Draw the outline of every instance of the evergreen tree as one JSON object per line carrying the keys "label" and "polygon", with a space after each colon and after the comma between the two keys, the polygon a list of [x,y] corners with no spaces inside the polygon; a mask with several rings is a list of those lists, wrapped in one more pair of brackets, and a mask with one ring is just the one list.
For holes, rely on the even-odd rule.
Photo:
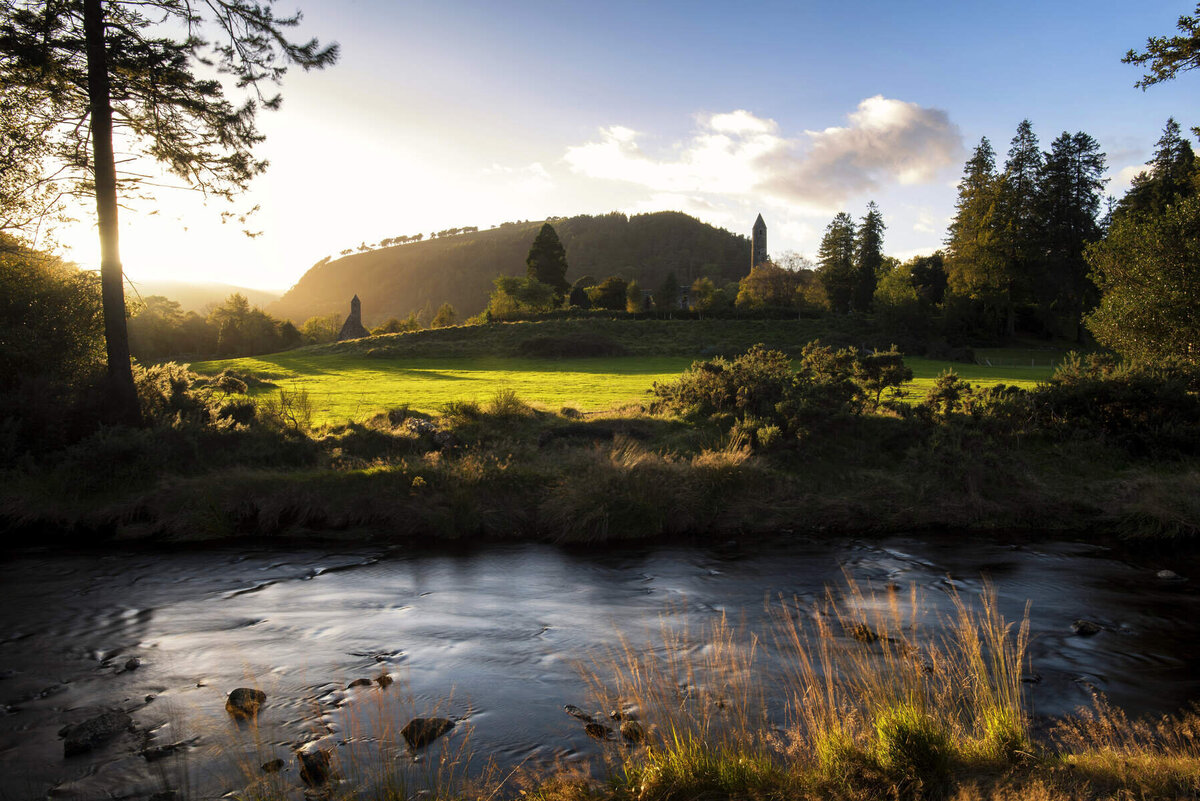
{"label": "evergreen tree", "polygon": [[[262,96],[263,84],[280,80],[290,63],[307,69],[327,66],[337,59],[337,46],[321,47],[315,39],[300,45],[287,40],[287,30],[299,24],[300,16],[276,18],[270,3],[257,0],[63,0],[58,2],[0,1],[0,86],[34,100],[36,116],[54,123],[47,128],[47,154],[73,173],[79,191],[95,195],[101,251],[101,279],[108,367],[107,398],[112,422],[139,423],[140,413],[131,370],[118,233],[118,194],[132,192],[141,182],[146,170],[117,173],[112,134],[117,126],[123,131],[122,148],[161,164],[187,184],[219,197],[234,198],[267,166],[250,152],[263,138],[254,125],[258,105],[253,99],[236,108],[225,96],[224,82],[195,74],[195,70],[213,68],[232,77],[230,84],[254,89],[265,107],[278,108],[280,96]],[[205,41],[204,30],[212,30],[216,39]]]}
{"label": "evergreen tree", "polygon": [[1200,2],[1197,2],[1195,16],[1181,15],[1176,24],[1181,35],[1170,37],[1148,37],[1145,52],[1139,53],[1131,49],[1123,59],[1123,63],[1141,65],[1150,64],[1150,70],[1134,85],[1144,89],[1151,85],[1175,78],[1177,73],[1200,67]]}
{"label": "evergreen tree", "polygon": [[1009,286],[1008,291],[1015,305],[1035,296],[1035,288],[1041,269],[1041,233],[1038,215],[1039,183],[1043,162],[1043,155],[1030,121],[1026,119],[1021,122],[1011,143],[1003,175],[998,188],[996,217],[997,241],[1006,263],[1005,270]]}
{"label": "evergreen tree", "polygon": [[867,208],[867,213],[862,219],[857,232],[855,247],[855,277],[852,306],[855,311],[866,312],[870,310],[878,281],[881,275],[884,257],[882,252],[883,232],[886,228],[882,216],[875,201],[869,201]]}
{"label": "evergreen tree", "polygon": [[527,277],[554,288],[561,298],[571,287],[565,279],[567,268],[566,253],[553,226],[547,222],[542,227],[532,243],[526,260],[527,270]]}
{"label": "evergreen tree", "polygon": [[1078,326],[1086,309],[1094,300],[1087,276],[1087,266],[1083,256],[1086,245],[1100,238],[1099,214],[1104,181],[1101,177],[1105,168],[1105,155],[1091,136],[1082,132],[1071,134],[1064,132],[1053,143],[1041,171],[1039,214],[1044,227],[1045,269],[1045,291],[1072,326]]}
{"label": "evergreen tree", "polygon": [[1129,191],[1117,205],[1116,214],[1143,212],[1159,213],[1179,196],[1188,196],[1200,191],[1200,165],[1189,142],[1182,137],[1180,127],[1171,117],[1167,122],[1162,135],[1156,145],[1154,156],[1147,164],[1151,169],[1139,174],[1134,180]]}
{"label": "evergreen tree", "polygon": [[846,212],[839,212],[828,225],[819,247],[817,260],[818,264],[817,273],[824,288],[831,310],[840,313],[846,313],[850,310],[855,297],[857,278],[855,266],[855,251],[856,235],[854,222]]}
{"label": "evergreen tree", "polygon": [[958,192],[955,217],[949,228],[945,263],[949,287],[952,292],[980,303],[985,313],[996,325],[1010,332],[1015,328],[1015,317],[1010,289],[1010,278],[998,234],[997,209],[1001,182],[995,171],[994,152],[986,136],[981,141],[966,164]]}

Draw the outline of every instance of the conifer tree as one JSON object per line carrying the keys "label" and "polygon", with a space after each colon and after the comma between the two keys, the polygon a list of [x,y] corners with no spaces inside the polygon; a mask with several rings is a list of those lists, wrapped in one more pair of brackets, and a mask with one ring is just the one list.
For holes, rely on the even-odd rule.
{"label": "conifer tree", "polygon": [[1095,139],[1083,132],[1072,134],[1064,132],[1053,142],[1041,172],[1039,214],[1044,228],[1045,272],[1057,306],[1062,309],[1072,325],[1078,325],[1084,312],[1094,299],[1087,277],[1087,267],[1084,257],[1084,247],[1100,238],[1099,214],[1104,182],[1105,157]]}
{"label": "conifer tree", "polygon": [[1200,165],[1189,142],[1181,136],[1180,125],[1171,117],[1165,125],[1163,133],[1157,143],[1153,158],[1146,165],[1151,168],[1136,176],[1128,192],[1117,205],[1116,214],[1143,212],[1159,213],[1178,196],[1188,196],[1200,191]]}
{"label": "conifer tree", "polygon": [[1039,183],[1043,162],[1043,155],[1030,121],[1026,119],[1019,124],[1011,143],[998,191],[996,216],[997,240],[1004,259],[1009,293],[1012,297],[1014,305],[1035,297],[1041,271],[1041,233],[1038,215]]}
{"label": "conifer tree", "polygon": [[1149,64],[1149,71],[1134,85],[1143,89],[1163,81],[1174,79],[1178,73],[1200,67],[1200,1],[1196,7],[1195,16],[1181,15],[1176,23],[1180,34],[1172,37],[1148,37],[1145,52],[1139,53],[1131,49],[1123,59],[1123,63],[1142,65]]}
{"label": "conifer tree", "polygon": [[527,270],[527,277],[552,287],[560,298],[570,290],[570,286],[564,278],[568,267],[565,250],[553,226],[548,222],[543,225],[532,244],[526,260]]}
{"label": "conifer tree", "polygon": [[862,219],[857,231],[855,247],[855,279],[852,306],[855,311],[866,312],[870,310],[878,281],[881,274],[884,257],[882,251],[883,233],[886,228],[876,203],[872,200],[868,203],[866,215]]}
{"label": "conifer tree", "polygon": [[955,217],[949,228],[945,263],[950,291],[980,302],[985,312],[1010,333],[1016,325],[1004,255],[997,234],[997,210],[1000,180],[995,171],[994,151],[988,139],[983,137],[965,166],[964,174],[959,186]]}
{"label": "conifer tree", "polygon": [[680,286],[673,270],[666,277],[663,282],[653,294],[654,305],[659,314],[672,311],[678,307]]}
{"label": "conifer tree", "polygon": [[817,259],[818,264],[817,273],[824,287],[831,310],[840,313],[848,313],[854,301],[857,278],[855,266],[855,252],[856,234],[854,222],[846,212],[839,212],[828,225],[819,247]]}
{"label": "conifer tree", "polygon": [[[264,139],[254,126],[257,107],[278,108],[282,98],[262,94],[265,87],[281,79],[290,63],[306,69],[328,66],[337,59],[337,45],[323,47],[314,39],[300,45],[286,38],[301,16],[276,17],[268,0],[58,0],[54,2],[0,0],[0,87],[36,100],[36,117],[50,121],[46,154],[74,174],[77,192],[95,197],[101,250],[101,278],[108,366],[108,412],[112,422],[137,423],[141,418],[131,370],[118,233],[118,197],[144,185],[145,170],[118,172],[114,152],[114,130],[119,131],[121,148],[144,160],[156,161],[189,186],[232,200],[267,164],[253,157],[252,148]],[[195,74],[213,67],[232,78],[230,83],[255,94],[238,108],[227,99],[223,82]]]}

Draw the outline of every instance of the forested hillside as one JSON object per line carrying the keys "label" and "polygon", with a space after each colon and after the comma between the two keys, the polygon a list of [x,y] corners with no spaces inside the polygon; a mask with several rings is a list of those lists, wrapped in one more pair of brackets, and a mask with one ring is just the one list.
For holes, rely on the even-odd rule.
{"label": "forested hillside", "polygon": [[[361,298],[364,323],[369,326],[446,302],[453,304],[461,319],[484,309],[497,275],[525,275],[528,250],[543,222],[506,223],[497,228],[371,250],[314,265],[268,312],[301,323],[311,316],[348,311],[350,298],[356,294]],[[567,252],[569,267],[566,278],[570,283],[587,274],[600,280],[612,274],[636,280],[645,288],[657,287],[672,271],[681,285],[688,285],[696,278],[707,274],[719,283],[740,279],[749,271],[749,238],[719,229],[676,211],[630,216],[618,213],[551,220]]]}

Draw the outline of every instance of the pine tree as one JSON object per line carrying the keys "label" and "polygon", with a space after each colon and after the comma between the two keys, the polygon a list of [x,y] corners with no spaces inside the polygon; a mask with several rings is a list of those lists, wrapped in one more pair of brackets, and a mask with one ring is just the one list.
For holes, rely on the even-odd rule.
{"label": "pine tree", "polygon": [[653,294],[654,305],[659,314],[677,309],[679,305],[679,294],[680,286],[673,270],[666,277],[663,282]]}
{"label": "pine tree", "polygon": [[564,277],[568,268],[565,250],[553,226],[547,222],[542,227],[532,243],[526,261],[528,277],[552,287],[561,298],[571,288]]}
{"label": "pine tree", "polygon": [[1009,331],[1013,329],[1015,321],[1006,265],[998,234],[997,208],[999,200],[1000,179],[995,172],[994,152],[989,141],[985,136],[966,164],[956,203],[956,215],[949,228],[945,266],[950,290],[954,293],[980,302],[986,314]]}
{"label": "pine tree", "polygon": [[1026,119],[1020,123],[1011,144],[998,190],[996,219],[997,229],[997,242],[1005,261],[1005,272],[1008,284],[1007,290],[1014,306],[1037,297],[1035,289],[1042,271],[1041,230],[1038,217],[1039,183],[1043,162],[1043,155],[1030,121]]}
{"label": "pine tree", "polygon": [[818,264],[817,273],[824,287],[831,310],[840,313],[848,313],[854,301],[857,278],[855,263],[855,250],[856,235],[854,222],[846,212],[839,212],[828,225],[819,247],[817,259]]}
{"label": "pine tree", "polygon": [[1134,85],[1143,89],[1160,82],[1174,79],[1178,73],[1200,67],[1200,2],[1197,2],[1195,16],[1181,15],[1176,24],[1181,35],[1170,37],[1148,37],[1145,52],[1139,53],[1131,49],[1123,59],[1123,63],[1141,65],[1150,64],[1150,70]]}
{"label": "pine tree", "polygon": [[[131,370],[118,233],[118,196],[144,186],[145,169],[119,173],[114,156],[113,128],[123,131],[122,148],[145,160],[158,161],[187,185],[226,199],[236,197],[267,164],[252,157],[252,148],[264,139],[254,126],[258,105],[276,109],[282,99],[261,95],[266,84],[280,81],[290,63],[310,70],[335,63],[337,46],[322,48],[315,39],[300,45],[287,40],[286,31],[298,24],[301,16],[276,17],[269,2],[254,0],[60,0],[56,2],[0,1],[0,86],[35,100],[37,117],[50,122],[46,154],[75,175],[77,191],[95,196],[102,258],[100,266],[108,369],[108,415],[113,422],[136,424],[141,418]],[[253,89],[257,97],[236,108],[226,97],[223,82],[194,74],[212,68],[231,76],[234,86]],[[216,37],[210,42],[202,37],[207,29]]]}
{"label": "pine tree", "polygon": [[1179,196],[1189,196],[1200,190],[1200,165],[1189,142],[1181,136],[1180,125],[1171,117],[1167,122],[1162,135],[1156,144],[1154,156],[1147,164],[1151,169],[1139,174],[1134,180],[1129,191],[1117,206],[1116,215],[1143,212],[1159,213]]}
{"label": "pine tree", "polygon": [[1091,136],[1082,132],[1071,134],[1064,132],[1052,143],[1051,152],[1046,155],[1039,183],[1041,187],[1039,213],[1045,233],[1044,242],[1046,263],[1045,276],[1055,302],[1073,326],[1078,326],[1084,312],[1094,299],[1087,277],[1087,267],[1084,257],[1084,247],[1100,238],[1099,216],[1104,181],[1101,177],[1105,168],[1105,155]]}
{"label": "pine tree", "polygon": [[868,312],[871,307],[877,283],[881,274],[884,257],[882,251],[883,233],[886,228],[882,216],[875,201],[869,201],[867,208],[867,213],[862,219],[857,232],[855,247],[855,277],[852,306],[855,311]]}

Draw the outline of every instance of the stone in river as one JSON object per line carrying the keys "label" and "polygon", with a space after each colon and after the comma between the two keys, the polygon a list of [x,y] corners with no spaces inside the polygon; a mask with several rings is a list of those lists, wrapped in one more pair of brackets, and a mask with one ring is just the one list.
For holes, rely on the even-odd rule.
{"label": "stone in river", "polygon": [[1081,636],[1089,636],[1094,635],[1103,630],[1103,627],[1096,623],[1085,619],[1078,619],[1072,623],[1071,627],[1074,633]]}
{"label": "stone in river", "polygon": [[590,737],[602,740],[606,739],[611,732],[611,729],[599,723],[592,722],[585,724],[585,731]]}
{"label": "stone in river", "polygon": [[620,734],[627,740],[635,744],[639,744],[643,742],[645,738],[645,731],[639,722],[634,720],[624,720],[620,726]]}
{"label": "stone in river", "polygon": [[593,717],[575,705],[567,704],[563,708],[567,714],[583,722],[588,723],[593,722]]}
{"label": "stone in river", "polygon": [[135,670],[141,666],[141,660],[135,657],[127,660],[124,666],[125,671],[131,671]]}
{"label": "stone in river", "polygon": [[65,727],[59,734],[64,737],[64,756],[68,757],[90,751],[123,732],[131,730],[133,723],[129,715],[120,710],[108,710],[101,714],[77,724]]}
{"label": "stone in river", "polygon": [[311,747],[305,750],[298,751],[297,756],[300,763],[300,778],[307,786],[316,787],[326,783],[331,778],[331,769],[330,765],[332,755],[330,750],[315,747]]}
{"label": "stone in river", "polygon": [[268,773],[278,773],[285,765],[284,760],[278,758],[269,761],[261,765],[261,771]]}
{"label": "stone in river", "polygon": [[241,720],[252,720],[256,718],[261,705],[266,699],[266,693],[260,690],[248,688],[236,688],[228,696],[225,707],[226,711],[236,719]]}
{"label": "stone in river", "polygon": [[349,683],[347,689],[364,686],[371,686],[372,682],[371,679],[364,678],[356,679]]}
{"label": "stone in river", "polygon": [[420,748],[434,741],[452,729],[455,725],[451,720],[440,718],[414,718],[402,729],[401,734],[412,749]]}

